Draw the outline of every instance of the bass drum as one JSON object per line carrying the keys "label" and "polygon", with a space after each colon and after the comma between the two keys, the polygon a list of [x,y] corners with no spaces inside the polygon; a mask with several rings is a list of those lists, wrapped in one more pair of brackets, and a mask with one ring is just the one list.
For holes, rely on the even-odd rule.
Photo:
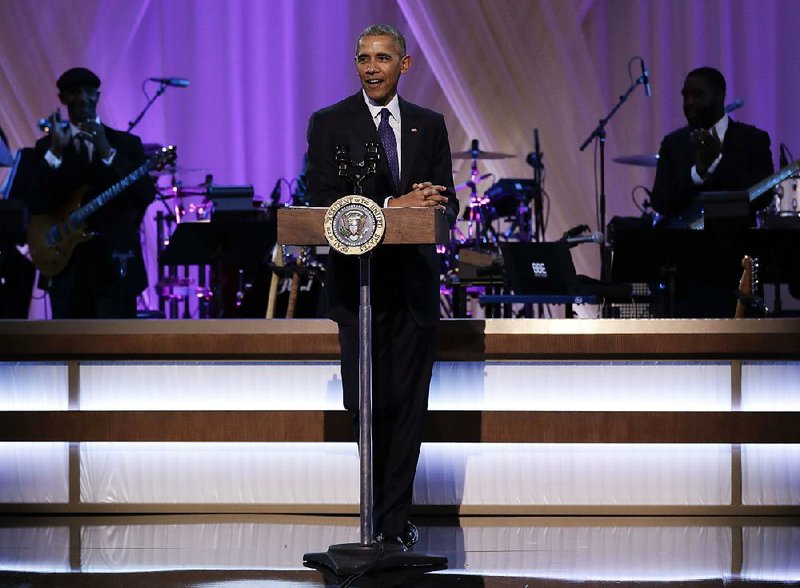
{"label": "bass drum", "polygon": [[776,191],[776,213],[780,216],[800,216],[800,174],[796,174],[780,183]]}

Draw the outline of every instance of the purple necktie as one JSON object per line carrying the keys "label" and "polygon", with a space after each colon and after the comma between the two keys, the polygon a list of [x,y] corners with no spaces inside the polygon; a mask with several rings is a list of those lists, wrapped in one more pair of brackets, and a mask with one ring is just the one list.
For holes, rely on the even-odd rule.
{"label": "purple necktie", "polygon": [[387,158],[394,183],[396,189],[400,190],[399,164],[398,159],[397,146],[395,134],[389,122],[390,111],[384,107],[380,112],[381,116],[381,121],[378,128],[379,133]]}

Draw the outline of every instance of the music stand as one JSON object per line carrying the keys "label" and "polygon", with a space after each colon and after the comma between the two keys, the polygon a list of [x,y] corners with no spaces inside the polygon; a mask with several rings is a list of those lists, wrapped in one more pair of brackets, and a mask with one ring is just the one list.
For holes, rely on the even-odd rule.
{"label": "music stand", "polygon": [[718,192],[706,192],[699,194],[703,209],[704,229],[718,229],[745,228],[751,224],[750,215],[749,197],[747,191],[722,191]]}

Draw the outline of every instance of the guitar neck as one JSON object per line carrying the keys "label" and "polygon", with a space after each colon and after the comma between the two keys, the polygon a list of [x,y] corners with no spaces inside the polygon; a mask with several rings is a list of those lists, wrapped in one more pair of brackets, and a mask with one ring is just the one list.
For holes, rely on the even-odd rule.
{"label": "guitar neck", "polygon": [[[751,187],[747,190],[748,198],[751,203],[757,198],[776,185],[796,173],[800,168],[800,160],[797,160],[777,172]],[[689,228],[696,230],[700,230],[704,228],[704,219],[702,216],[689,224]]]}
{"label": "guitar neck", "polygon": [[800,169],[800,160],[796,160],[796,161],[788,165],[777,172],[748,189],[748,196],[751,202],[759,196],[782,181],[788,178]]}
{"label": "guitar neck", "polygon": [[135,170],[80,208],[69,215],[70,222],[74,225],[82,223],[89,217],[125,190],[132,184],[150,171],[153,166],[152,162],[149,160]]}

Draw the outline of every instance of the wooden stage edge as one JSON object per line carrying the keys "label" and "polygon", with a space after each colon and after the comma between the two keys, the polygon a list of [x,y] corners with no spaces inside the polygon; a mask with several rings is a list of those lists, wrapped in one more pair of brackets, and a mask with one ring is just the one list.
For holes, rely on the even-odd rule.
{"label": "wooden stage edge", "polygon": [[[442,320],[438,336],[437,359],[443,361],[547,359],[768,359],[784,360],[800,359],[800,318],[782,319],[454,319]],[[33,361],[37,360],[188,359],[336,360],[339,356],[336,324],[324,319],[222,319],[218,320],[174,320],[0,321],[0,360]]]}

